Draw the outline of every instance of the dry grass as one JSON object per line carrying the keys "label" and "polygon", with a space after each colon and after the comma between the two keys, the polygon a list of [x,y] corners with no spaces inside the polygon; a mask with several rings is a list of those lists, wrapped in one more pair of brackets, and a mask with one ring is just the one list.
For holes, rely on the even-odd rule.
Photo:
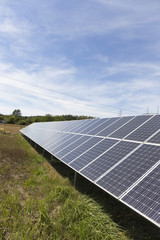
{"label": "dry grass", "polygon": [[20,134],[19,130],[24,126],[12,124],[6,124],[0,123],[0,131],[1,133],[10,134]]}

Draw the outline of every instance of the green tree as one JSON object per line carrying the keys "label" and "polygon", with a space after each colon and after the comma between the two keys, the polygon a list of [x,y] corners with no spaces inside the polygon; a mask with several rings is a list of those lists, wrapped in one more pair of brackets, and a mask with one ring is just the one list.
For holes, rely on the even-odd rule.
{"label": "green tree", "polygon": [[0,121],[3,121],[4,119],[4,117],[1,113],[0,115]]}
{"label": "green tree", "polygon": [[22,117],[20,116],[22,116],[21,111],[20,109],[15,109],[12,114],[14,116]]}
{"label": "green tree", "polygon": [[53,121],[53,116],[50,114],[46,114],[44,117],[44,121],[48,122],[49,121]]}

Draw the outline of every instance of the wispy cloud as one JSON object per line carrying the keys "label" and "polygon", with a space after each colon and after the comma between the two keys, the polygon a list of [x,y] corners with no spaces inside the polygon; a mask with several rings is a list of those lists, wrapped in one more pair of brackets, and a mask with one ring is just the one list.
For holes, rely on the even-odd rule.
{"label": "wispy cloud", "polygon": [[148,105],[151,111],[155,112],[160,99],[159,91],[160,87],[159,78],[160,74],[159,59],[160,17],[159,12],[160,8],[160,4],[158,0],[153,1],[145,0],[137,1],[100,0],[64,1],[54,0],[38,1],[24,0],[26,1],[15,0],[14,2],[2,1],[0,3],[0,112],[5,113],[11,112],[13,108],[21,107],[24,114],[41,114],[39,113],[63,114],[67,113],[100,116],[117,115],[120,109],[126,114],[137,114],[144,113]]}
{"label": "wispy cloud", "polygon": [[[4,92],[1,95],[1,100],[9,100],[13,103],[13,98],[17,104],[24,94],[24,105],[22,109],[25,107],[25,100],[33,102],[45,102],[47,106],[53,106],[53,111],[50,107],[50,112],[54,111],[64,113],[66,113],[71,110],[74,114],[78,114],[80,112],[85,115],[86,111],[91,115],[105,116],[111,114],[117,116],[119,109],[122,109],[124,114],[144,113],[148,105],[149,106],[153,106],[149,109],[155,113],[157,107],[157,103],[159,99],[159,95],[160,83],[158,79],[148,79],[152,74],[151,72],[147,79],[143,78],[134,78],[128,82],[126,79],[119,81],[106,80],[105,82],[100,82],[95,79],[91,83],[83,84],[78,81],[75,70],[71,69],[57,69],[57,71],[54,69],[42,69],[39,72],[32,74],[16,69],[8,74],[6,74],[7,66],[1,66],[1,71],[3,70],[5,75],[0,75],[0,82],[1,86],[7,86],[8,93]],[[126,66],[123,70],[129,73],[133,64],[130,67]],[[115,65],[114,73],[112,70],[112,76],[122,70],[120,68],[115,71],[116,67]],[[158,74],[160,69],[156,66],[152,66],[152,68],[156,69]],[[69,81],[62,81],[65,77]],[[11,69],[10,65],[7,69]],[[25,78],[25,81],[20,80]],[[45,79],[47,79],[47,85],[45,80]],[[146,67],[147,70],[148,65]],[[9,97],[11,93],[11,97]]]}

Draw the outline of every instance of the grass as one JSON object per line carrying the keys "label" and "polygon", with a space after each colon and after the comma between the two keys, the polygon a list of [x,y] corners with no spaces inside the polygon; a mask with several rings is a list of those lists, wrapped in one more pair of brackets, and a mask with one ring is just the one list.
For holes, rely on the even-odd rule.
{"label": "grass", "polygon": [[78,239],[91,239],[95,240],[104,239],[108,240],[129,239],[126,233],[120,229],[117,224],[113,222],[110,216],[104,212],[101,206],[93,199],[88,196],[77,191],[72,185],[68,178],[64,178],[40,155],[19,135],[0,134],[0,180],[1,184],[0,193],[0,239],[11,239],[15,240],[28,239],[61,239],[65,240]]}
{"label": "grass", "polygon": [[19,130],[23,127],[22,125],[10,124],[6,124],[0,123],[0,133],[11,134],[19,134]]}
{"label": "grass", "polygon": [[129,210],[123,205],[112,198],[95,186],[88,182],[82,177],[78,176],[77,189],[72,186],[73,172],[67,167],[58,161],[54,160],[51,164],[44,158],[29,145],[20,135],[0,134],[0,181],[1,185],[0,192],[0,239],[5,240],[39,239],[46,240],[48,239],[63,240],[132,240],[159,239],[159,230],[153,226],[148,222],[143,221],[143,218],[133,214],[133,211]]}

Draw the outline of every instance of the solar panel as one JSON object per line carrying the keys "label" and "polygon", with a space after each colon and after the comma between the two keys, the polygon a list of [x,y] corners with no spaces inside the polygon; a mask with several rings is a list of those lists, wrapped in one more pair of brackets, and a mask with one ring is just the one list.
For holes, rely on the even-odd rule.
{"label": "solar panel", "polygon": [[94,119],[90,119],[88,120],[84,120],[83,123],[82,123],[79,125],[78,126],[76,125],[72,128],[67,131],[74,133],[77,133],[88,126],[93,122],[96,120]]}
{"label": "solar panel", "polygon": [[148,140],[148,142],[160,144],[160,130],[158,133],[153,136],[153,137]]}
{"label": "solar panel", "polygon": [[143,115],[141,116],[117,117],[112,118],[80,120],[56,122],[36,123],[30,125],[22,129],[21,133],[28,138],[56,157],[86,178],[145,217],[160,227],[160,221],[159,217],[160,207],[160,177],[159,173],[160,169],[160,115]]}
{"label": "solar panel", "polygon": [[83,154],[70,164],[74,169],[79,170],[81,169],[96,158],[97,157],[100,155],[116,143],[118,141],[111,139],[103,139],[102,141],[98,143]]}
{"label": "solar panel", "polygon": [[37,145],[38,144],[44,148],[45,148],[52,143],[56,141],[56,142],[61,141],[62,138],[64,138],[64,135],[60,132],[50,132],[52,133],[46,136],[44,133],[43,137],[42,137],[37,141]]}
{"label": "solar panel", "polygon": [[88,124],[86,124],[83,126],[82,126],[78,129],[74,130],[74,132],[79,133],[81,133],[83,130],[84,132],[87,127],[92,127],[93,126],[94,128],[95,123],[96,125],[98,121],[99,123],[99,119],[95,119],[93,120],[91,121],[93,122],[88,122]]}
{"label": "solar panel", "polygon": [[128,137],[126,139],[138,141],[144,141],[146,140],[160,128],[160,115],[157,115],[152,118],[147,122],[139,128],[132,133],[128,135]]}
{"label": "solar panel", "polygon": [[156,163],[160,158],[160,146],[156,146],[144,144],[126,159],[114,168],[103,177],[99,180],[97,182],[98,186],[99,185],[117,197],[119,197],[123,193],[138,179]]}
{"label": "solar panel", "polygon": [[78,126],[84,123],[82,122],[84,121],[75,120],[70,121],[72,122],[68,121],[65,122],[69,124],[65,124],[64,127],[61,128],[61,131],[68,131],[66,132],[71,131],[69,130],[76,126]]}
{"label": "solar panel", "polygon": [[66,141],[55,148],[52,148],[51,152],[54,153],[55,156],[60,150],[63,150],[66,146],[70,146],[69,145],[77,140],[78,140],[82,137],[79,135],[74,135],[74,136],[70,138]]}
{"label": "solar panel", "polygon": [[72,151],[68,153],[68,154],[63,157],[62,156],[62,160],[66,163],[69,163],[74,160],[82,154],[92,147],[100,141],[103,139],[98,137],[97,137],[93,137],[91,138],[83,144],[76,148]]}
{"label": "solar panel", "polygon": [[143,115],[141,116],[137,116],[131,120],[131,121],[127,123],[119,129],[110,135],[108,136],[115,138],[120,138],[120,139],[125,137],[126,136],[134,130],[145,122],[150,118],[152,117],[149,115]]}
{"label": "solar panel", "polygon": [[64,121],[62,122],[54,122],[54,125],[53,122],[37,122],[32,124],[31,127],[36,128],[42,129],[55,130],[61,130],[61,128],[68,122]]}
{"label": "solar panel", "polygon": [[126,203],[137,211],[138,211],[154,221],[155,221],[156,224],[160,224],[160,211],[159,213],[160,207],[160,165],[159,165],[153,170],[141,181],[130,191],[122,198],[122,201]]}
{"label": "solar panel", "polygon": [[24,131],[25,135],[30,137],[32,140],[36,142],[40,140],[38,139],[41,139],[45,134],[45,136],[49,135],[50,132],[48,131],[50,130],[46,131],[39,129],[37,132],[37,129],[33,129],[35,128],[31,129],[25,129]]}
{"label": "solar panel", "polygon": [[[56,132],[58,133],[54,134],[56,133],[51,134],[53,135],[49,137],[48,141],[45,141],[44,139],[43,144],[44,148],[48,149],[48,150],[53,147],[54,149],[54,147],[59,145],[61,144],[73,136],[73,134],[67,133]],[[42,146],[42,143],[41,144]]]}
{"label": "solar panel", "polygon": [[81,134],[86,134],[92,130],[100,126],[100,125],[110,119],[106,118],[103,118],[105,119],[99,119],[99,121],[95,122],[94,125],[89,126],[82,131],[81,130]]}
{"label": "solar panel", "polygon": [[56,142],[52,145],[48,147],[47,148],[48,151],[52,153],[53,153],[53,155],[61,149],[62,149],[66,146],[74,141],[80,137],[81,136],[73,134],[67,133],[65,134],[66,136],[63,140]]}
{"label": "solar panel", "polygon": [[99,126],[92,130],[88,132],[88,134],[93,135],[95,135],[101,131],[105,128],[107,127],[114,122],[120,118],[111,118],[109,119],[108,119],[103,123]]}
{"label": "solar panel", "polygon": [[119,119],[117,119],[119,120],[115,122],[108,127],[98,133],[97,135],[102,136],[107,136],[113,132],[118,128],[122,126],[134,117],[123,117]]}
{"label": "solar panel", "polygon": [[94,181],[103,174],[117,163],[139,145],[139,144],[131,142],[121,141],[123,142],[119,142],[109,150],[104,153],[104,154],[100,156],[94,161],[81,171],[82,174],[93,181]]}
{"label": "solar panel", "polygon": [[89,136],[81,136],[79,139],[73,142],[68,146],[67,146],[61,150],[57,153],[56,154],[57,157],[60,158],[61,158],[67,154],[72,151],[77,147],[78,147],[82,144],[86,142],[88,140],[92,138]]}
{"label": "solar panel", "polygon": [[[50,138],[52,135],[52,139],[58,139],[58,138],[60,134],[61,133],[56,132],[52,132],[52,134],[48,132],[50,131],[44,131],[44,129],[41,133],[41,135],[39,135],[39,137],[35,140],[34,141],[38,144],[39,144],[40,146],[41,142],[45,142],[46,144],[46,139]],[[44,146],[43,143],[42,145]]]}

